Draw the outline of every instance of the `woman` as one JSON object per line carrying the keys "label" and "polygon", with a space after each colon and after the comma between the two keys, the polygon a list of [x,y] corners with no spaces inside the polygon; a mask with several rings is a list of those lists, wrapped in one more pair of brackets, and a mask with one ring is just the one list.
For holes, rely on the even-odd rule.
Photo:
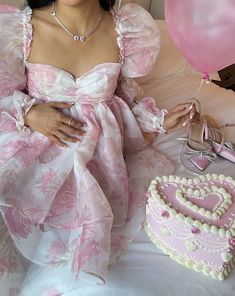
{"label": "woman", "polygon": [[[196,112],[191,103],[178,105],[172,111],[158,110],[152,98],[144,98],[138,104],[133,101],[141,96],[141,90],[133,79],[148,74],[156,58],[159,48],[159,31],[151,16],[139,5],[127,4],[116,14],[113,9],[114,0],[59,0],[55,2],[43,0],[39,1],[28,1],[28,5],[23,11],[7,6],[0,5],[0,99],[0,196],[2,235],[8,236],[8,243],[2,244],[0,254],[4,274],[12,275],[11,289],[18,296],[21,283],[24,279],[23,289],[28,282],[22,262],[31,263],[45,270],[48,266],[55,270],[60,270],[57,280],[49,286],[62,292],[73,286],[65,282],[65,268],[74,281],[81,272],[93,275],[104,281],[108,265],[114,262],[139,230],[144,219],[146,192],[150,181],[155,175],[172,173],[174,165],[156,150],[157,142],[153,143],[153,135],[167,132],[181,127],[193,119]],[[30,292],[21,295],[48,295],[48,279],[46,275],[40,282],[30,281]],[[18,282],[13,278],[16,273],[21,275]]]}

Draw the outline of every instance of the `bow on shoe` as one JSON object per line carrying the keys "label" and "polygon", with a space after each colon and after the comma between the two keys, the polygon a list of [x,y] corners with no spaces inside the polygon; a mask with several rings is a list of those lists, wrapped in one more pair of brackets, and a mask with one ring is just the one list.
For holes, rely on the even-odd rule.
{"label": "bow on shoe", "polygon": [[224,145],[225,147],[231,151],[234,151],[235,153],[235,145],[233,143],[226,141],[225,140]]}
{"label": "bow on shoe", "polygon": [[208,159],[210,162],[214,161],[217,157],[216,153],[215,153],[211,151],[199,151],[193,150],[189,150],[185,152],[185,156],[188,158],[196,157],[200,157]]}

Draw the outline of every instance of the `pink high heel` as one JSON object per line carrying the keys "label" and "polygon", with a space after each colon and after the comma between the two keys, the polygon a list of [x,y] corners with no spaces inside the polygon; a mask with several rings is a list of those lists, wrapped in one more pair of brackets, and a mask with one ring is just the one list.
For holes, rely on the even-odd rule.
{"label": "pink high heel", "polygon": [[224,137],[224,133],[218,128],[209,128],[208,130],[209,132],[208,141],[211,145],[214,152],[218,155],[234,163],[235,163],[235,145],[232,143],[228,141],[225,141]]}
{"label": "pink high heel", "polygon": [[208,138],[208,130],[206,118],[202,117],[200,123],[194,124],[190,124],[188,132],[188,138],[186,139],[184,147],[181,153],[181,161],[185,168],[197,174],[199,171],[205,171],[209,164],[217,158],[216,152],[215,154],[210,143],[206,141]]}

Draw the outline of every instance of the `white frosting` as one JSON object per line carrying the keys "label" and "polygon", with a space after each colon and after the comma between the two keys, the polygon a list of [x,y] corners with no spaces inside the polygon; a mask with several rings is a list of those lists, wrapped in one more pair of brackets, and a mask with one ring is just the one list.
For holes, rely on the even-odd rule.
{"label": "white frosting", "polygon": [[[206,187],[193,190],[192,188],[185,189],[183,188],[177,189],[176,193],[176,197],[179,202],[193,211],[209,219],[217,220],[221,218],[231,205],[232,203],[232,197],[224,188],[220,188],[214,185]],[[157,177],[152,181],[149,189],[154,199],[163,209],[168,210],[171,216],[176,217],[177,220],[181,221],[199,228],[200,231],[204,231],[208,233],[217,234],[221,237],[232,238],[230,237],[235,236],[235,221],[234,223],[234,227],[231,227],[231,229],[227,229],[206,223],[202,223],[198,220],[187,217],[180,213],[175,209],[167,203],[167,198],[160,195],[157,190],[159,183],[165,182],[169,182],[169,179],[173,180],[178,183],[189,185],[194,184],[199,184],[202,182],[219,179],[228,182],[232,183],[235,181],[230,177],[225,177],[224,175],[210,174],[206,174],[208,175],[198,177],[193,179],[188,179],[177,176],[169,176]],[[213,193],[220,195],[222,200],[218,207],[210,211],[198,206],[191,201],[187,199],[187,195],[194,195],[191,197],[195,198],[204,199],[208,193]]]}
{"label": "white frosting", "polygon": [[[176,197],[180,202],[182,204],[186,206],[192,210],[208,218],[218,220],[227,210],[230,206],[231,196],[224,188],[220,188],[216,186],[211,186],[211,188],[210,192],[218,193],[223,196],[222,197],[223,201],[217,208],[214,212],[212,212],[201,207],[199,207],[187,199],[187,195],[194,197],[194,198],[205,199],[208,190],[203,189],[199,189],[193,190],[190,188],[186,190],[181,189],[177,189],[176,193]],[[186,191],[186,194],[184,194],[184,191]]]}
{"label": "white frosting", "polygon": [[201,181],[201,182],[205,182],[206,181],[206,177],[204,175],[200,175],[199,177]]}
{"label": "white frosting", "polygon": [[211,232],[214,234],[218,234],[218,228],[214,225],[212,225],[211,228]]}
{"label": "white frosting", "polygon": [[193,179],[194,184],[197,185],[201,183],[201,182],[200,178],[197,177]]}
{"label": "white frosting", "polygon": [[163,176],[162,179],[165,183],[166,182],[168,181],[168,177],[167,176]]}
{"label": "white frosting", "polygon": [[[198,272],[200,272],[215,279],[220,280],[224,280],[224,279],[231,271],[234,266],[235,258],[235,256],[231,256],[226,253],[220,256],[224,256],[225,260],[229,260],[225,266],[220,270],[213,269],[215,268],[205,263],[198,262],[189,257],[185,256],[181,256],[183,255],[178,253],[172,248],[168,247],[165,245],[158,239],[156,237],[153,233],[150,228],[146,223],[144,226],[145,231],[149,237],[158,248],[163,252],[168,255],[174,260],[185,266]],[[187,246],[187,248],[191,250],[192,249],[197,250],[194,247],[193,242],[189,241],[191,242],[186,242]]]}
{"label": "white frosting", "polygon": [[224,262],[226,262],[226,263],[230,261],[231,259],[232,261],[233,255],[230,253],[222,253],[221,256]]}
{"label": "white frosting", "polygon": [[200,196],[204,196],[208,193],[207,192],[205,189],[201,188],[200,191]]}
{"label": "white frosting", "polygon": [[222,174],[221,174],[218,176],[219,180],[224,181],[225,180],[225,176]]}
{"label": "white frosting", "polygon": [[185,222],[185,223],[189,225],[193,225],[193,219],[190,217],[186,217]]}
{"label": "white frosting", "polygon": [[193,252],[198,249],[198,247],[195,242],[191,240],[187,240],[185,243],[186,246],[188,250]]}
{"label": "white frosting", "polygon": [[169,236],[171,233],[169,229],[165,226],[162,226],[160,229],[160,233],[164,236]]}
{"label": "white frosting", "polygon": [[218,179],[218,175],[213,173],[212,176],[213,181],[214,180]]}
{"label": "white frosting", "polygon": [[224,179],[229,183],[231,183],[233,180],[231,176],[228,176]]}
{"label": "white frosting", "polygon": [[174,182],[175,180],[175,176],[171,175],[170,177],[169,175],[169,180],[170,182]]}
{"label": "white frosting", "polygon": [[212,176],[209,174],[208,174],[204,177],[206,177],[207,181],[211,181],[212,180]]}

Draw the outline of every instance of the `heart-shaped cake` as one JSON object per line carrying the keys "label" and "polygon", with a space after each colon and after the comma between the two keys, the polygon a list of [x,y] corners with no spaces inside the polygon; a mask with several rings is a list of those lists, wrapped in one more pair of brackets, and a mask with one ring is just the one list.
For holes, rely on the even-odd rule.
{"label": "heart-shaped cake", "polygon": [[170,176],[156,177],[151,183],[148,193],[148,201],[146,209],[146,220],[145,229],[151,240],[165,253],[175,260],[187,267],[211,276],[216,279],[223,280],[231,271],[235,264],[235,180],[228,176],[213,174],[208,174],[199,176],[193,179],[183,178],[176,176]]}

